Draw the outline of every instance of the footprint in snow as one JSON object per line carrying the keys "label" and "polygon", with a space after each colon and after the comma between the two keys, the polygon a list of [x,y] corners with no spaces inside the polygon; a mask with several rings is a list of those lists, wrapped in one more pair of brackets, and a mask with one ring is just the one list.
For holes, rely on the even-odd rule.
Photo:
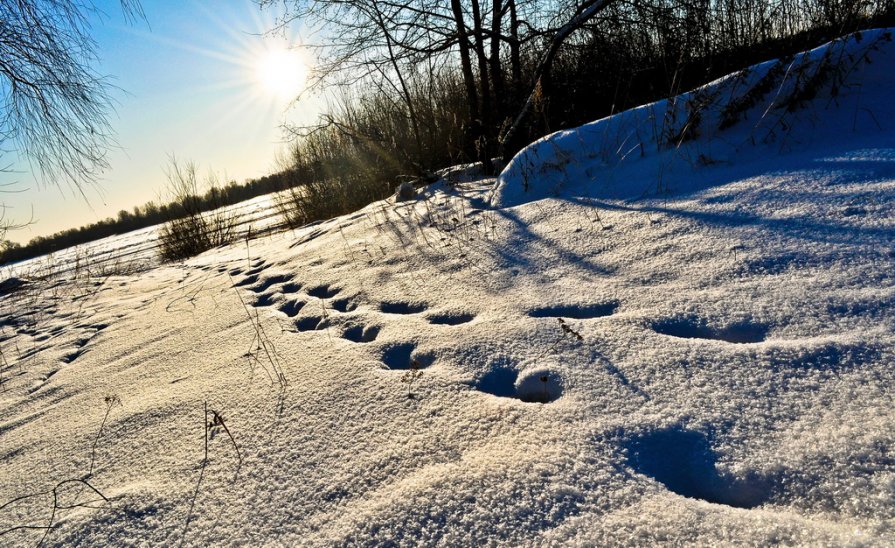
{"label": "footprint in snow", "polygon": [[656,333],[677,338],[711,340],[737,344],[759,343],[766,339],[769,331],[768,326],[762,324],[746,322],[737,323],[719,327],[709,324],[706,320],[694,317],[687,317],[683,318],[675,318],[654,322],[651,327]]}
{"label": "footprint in snow", "polygon": [[254,284],[259,281],[259,276],[256,272],[256,274],[249,275],[242,280],[238,282],[234,283],[234,287],[242,287]]}
{"label": "footprint in snow", "polygon": [[328,326],[328,322],[325,317],[314,315],[308,315],[296,320],[295,325],[298,331],[301,332],[320,330],[324,329]]}
{"label": "footprint in snow", "polygon": [[426,319],[432,324],[437,325],[441,325],[454,326],[470,322],[475,318],[475,314],[464,312],[443,312],[429,315]]}
{"label": "footprint in snow", "polygon": [[[80,329],[84,329],[88,328],[98,331],[102,330],[108,327],[108,324],[102,323],[97,323],[91,324],[85,323],[81,323],[74,326],[76,328]],[[55,329],[61,329],[62,325],[61,327]]]}
{"label": "footprint in snow", "polygon": [[382,348],[381,360],[386,367],[391,370],[407,370],[413,368],[423,369],[432,365],[435,359],[434,355],[430,353],[418,352],[416,343],[409,342],[407,343],[388,344]]}
{"label": "footprint in snow", "polygon": [[341,289],[332,287],[329,285],[325,284],[318,286],[314,287],[307,290],[308,295],[321,299],[330,299],[337,296]]}
{"label": "footprint in snow", "polygon": [[583,320],[609,316],[615,313],[620,304],[615,301],[592,304],[562,305],[555,305],[536,308],[529,311],[528,315],[535,318],[553,318],[557,317]]}
{"label": "footprint in snow", "polygon": [[332,300],[329,304],[331,308],[339,312],[345,313],[353,311],[357,309],[357,304],[349,299],[345,298],[338,299]]}
{"label": "footprint in snow", "polygon": [[67,364],[71,364],[75,362],[78,358],[86,352],[86,348],[82,347],[78,349],[63,356],[60,360]]}
{"label": "footprint in snow", "polygon": [[511,398],[515,397],[515,383],[519,374],[518,370],[511,367],[501,366],[492,369],[474,381],[471,385],[477,390],[500,397]]}
{"label": "footprint in snow", "polygon": [[303,301],[297,299],[293,299],[283,303],[279,306],[279,310],[289,317],[293,317],[297,316],[306,303]]}
{"label": "footprint in snow", "polygon": [[760,505],[769,499],[773,489],[773,482],[757,473],[748,474],[743,478],[720,472],[716,466],[717,457],[704,433],[676,426],[639,434],[629,439],[624,446],[629,466],[636,472],[652,478],[665,486],[668,490],[685,497],[740,508],[749,509]]}
{"label": "footprint in snow", "polygon": [[290,281],[292,279],[292,275],[286,274],[281,274],[264,278],[257,284],[248,288],[255,293],[262,293],[269,289],[271,286]]}
{"label": "footprint in snow", "polygon": [[564,391],[564,384],[559,373],[549,368],[537,368],[520,371],[510,366],[497,366],[487,372],[472,383],[472,387],[479,391],[503,398],[515,398],[527,403],[550,403],[560,398]]}
{"label": "footprint in snow", "polygon": [[267,266],[263,264],[259,266],[255,266],[251,268],[245,272],[245,275],[250,276],[256,276],[260,274],[262,272],[267,269]]}
{"label": "footprint in snow", "polygon": [[350,341],[358,343],[367,343],[375,341],[378,336],[380,331],[380,327],[373,325],[369,326],[359,325],[354,325],[342,332],[341,336]]}
{"label": "footprint in snow", "polygon": [[282,285],[279,291],[285,295],[296,293],[301,289],[302,286],[303,285],[297,282],[287,282]]}
{"label": "footprint in snow", "polygon": [[380,309],[382,313],[392,314],[405,315],[422,313],[428,309],[428,305],[426,303],[405,301],[388,301],[380,303]]}

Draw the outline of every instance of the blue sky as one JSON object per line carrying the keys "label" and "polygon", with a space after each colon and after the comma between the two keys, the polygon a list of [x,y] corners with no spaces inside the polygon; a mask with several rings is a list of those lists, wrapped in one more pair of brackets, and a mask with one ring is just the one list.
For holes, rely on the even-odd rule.
{"label": "blue sky", "polygon": [[297,29],[290,29],[289,36],[260,36],[272,26],[276,12],[262,11],[251,0],[167,0],[142,2],[147,21],[128,25],[120,13],[117,0],[104,0],[96,3],[107,14],[94,17],[94,34],[101,58],[97,71],[111,77],[111,82],[122,90],[112,93],[118,105],[110,121],[120,148],[109,153],[111,168],[103,174],[97,187],[85,189],[86,200],[67,185],[41,184],[22,161],[16,165],[18,173],[0,175],[0,182],[11,183],[17,192],[0,194],[8,220],[25,221],[34,216],[32,226],[7,234],[14,241],[24,242],[33,237],[96,221],[164,195],[165,169],[170,155],[197,163],[204,174],[212,170],[228,180],[241,181],[276,171],[276,153],[283,148],[280,126],[286,116],[291,121],[310,121],[318,108],[313,100],[286,109],[289,101],[258,82],[257,67],[265,51],[299,43]]}

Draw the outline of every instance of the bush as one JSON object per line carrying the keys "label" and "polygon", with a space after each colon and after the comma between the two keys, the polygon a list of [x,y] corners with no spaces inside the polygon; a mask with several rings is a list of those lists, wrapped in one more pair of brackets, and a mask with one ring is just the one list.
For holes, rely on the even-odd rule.
{"label": "bush", "polygon": [[[159,235],[159,250],[162,260],[170,262],[194,256],[207,250],[231,242],[235,236],[235,215],[223,208],[224,204],[220,202],[209,204],[203,199],[198,187],[197,168],[191,161],[182,167],[173,157],[168,171],[169,191],[173,206],[171,210],[169,220],[161,227]],[[214,196],[221,194],[214,190],[220,188],[215,176],[211,173],[206,180],[207,191],[204,196]],[[210,205],[212,211],[206,211]]]}
{"label": "bush", "polygon": [[358,176],[331,178],[313,182],[291,188],[277,195],[276,205],[287,226],[298,227],[315,221],[327,219],[360,209],[372,202],[383,199],[392,193],[388,184],[371,177]]}

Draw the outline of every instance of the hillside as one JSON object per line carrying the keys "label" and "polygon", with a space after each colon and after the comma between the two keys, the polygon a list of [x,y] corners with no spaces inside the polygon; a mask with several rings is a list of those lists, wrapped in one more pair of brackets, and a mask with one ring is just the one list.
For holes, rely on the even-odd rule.
{"label": "hillside", "polygon": [[891,545],[895,540],[895,333],[895,104],[895,47],[888,29],[853,35],[789,60],[771,61],[689,93],[546,137],[520,152],[495,180],[458,167],[409,202],[381,201],[353,214],[209,252],[186,262],[125,276],[60,279],[51,285],[0,283],[0,545],[101,545],[477,545],[822,544]]}

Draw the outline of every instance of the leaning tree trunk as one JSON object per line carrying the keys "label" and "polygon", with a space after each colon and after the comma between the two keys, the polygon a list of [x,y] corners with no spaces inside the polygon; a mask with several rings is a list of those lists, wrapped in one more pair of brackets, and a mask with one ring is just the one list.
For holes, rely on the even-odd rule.
{"label": "leaning tree trunk", "polygon": [[393,45],[393,40],[382,13],[374,2],[375,16],[375,21],[386,41],[388,56],[400,85],[400,91],[407,108],[416,147],[416,154],[413,155],[413,162],[420,175],[423,174],[423,168],[420,163],[423,153],[419,119],[414,106],[412,96],[397,60]]}
{"label": "leaning tree trunk", "polygon": [[532,88],[524,105],[509,128],[500,139],[499,145],[501,155],[513,154],[520,149],[524,143],[519,143],[517,136],[522,125],[527,118],[538,95],[544,91],[544,84],[548,81],[553,62],[562,44],[569,36],[597,14],[612,4],[615,0],[588,0],[578,9],[572,19],[560,28],[553,37],[549,47],[534,72]]}

